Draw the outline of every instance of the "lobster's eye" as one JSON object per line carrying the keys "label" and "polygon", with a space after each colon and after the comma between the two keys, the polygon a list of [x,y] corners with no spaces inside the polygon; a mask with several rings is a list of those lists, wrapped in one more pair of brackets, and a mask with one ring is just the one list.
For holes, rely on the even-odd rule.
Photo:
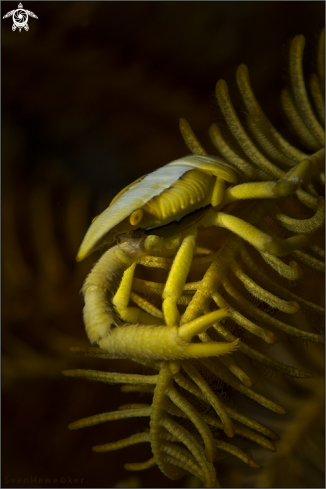
{"label": "lobster's eye", "polygon": [[144,213],[142,209],[136,209],[130,216],[129,220],[131,225],[134,225],[132,226],[139,224],[139,223],[142,219]]}

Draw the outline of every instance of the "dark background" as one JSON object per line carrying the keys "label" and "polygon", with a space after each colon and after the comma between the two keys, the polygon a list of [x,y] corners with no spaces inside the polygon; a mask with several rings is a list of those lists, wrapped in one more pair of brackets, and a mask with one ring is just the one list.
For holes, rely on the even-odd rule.
{"label": "dark background", "polygon": [[[236,104],[235,71],[240,62],[247,64],[255,95],[275,125],[282,125],[278,97],[288,78],[284,69],[289,40],[296,34],[305,34],[308,54],[315,46],[324,23],[324,2],[24,2],[24,7],[37,15],[39,19],[29,18],[29,32],[12,31],[12,18],[1,19],[2,99],[2,345],[2,487],[122,487],[173,487],[188,481],[170,482],[155,468],[139,473],[129,473],[122,470],[123,463],[146,460],[151,453],[139,454],[139,447],[103,454],[92,453],[91,446],[129,436],[133,431],[134,421],[117,422],[73,432],[66,429],[69,423],[82,417],[116,409],[119,404],[135,401],[135,397],[125,394],[122,402],[118,387],[93,384],[65,378],[60,373],[63,368],[108,368],[103,362],[75,357],[67,349],[74,344],[87,345],[82,320],[82,303],[79,293],[83,280],[95,259],[95,255],[77,266],[74,261],[78,246],[93,216],[105,207],[119,190],[138,177],[188,153],[178,130],[179,117],[185,117],[209,152],[214,152],[207,136],[209,124],[219,118],[213,96],[217,79],[226,78]],[[79,483],[37,484],[31,478],[77,477]],[[1,17],[17,7],[17,2],[1,2]],[[129,371],[131,365],[121,362],[109,368]],[[30,479],[30,483],[17,484],[18,477]],[[220,481],[226,484],[228,474],[222,472]],[[8,483],[6,477],[16,480]]]}

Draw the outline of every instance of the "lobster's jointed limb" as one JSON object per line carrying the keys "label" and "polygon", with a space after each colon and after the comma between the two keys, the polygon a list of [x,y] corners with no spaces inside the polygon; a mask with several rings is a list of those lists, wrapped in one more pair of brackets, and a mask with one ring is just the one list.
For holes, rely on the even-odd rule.
{"label": "lobster's jointed limb", "polygon": [[112,298],[115,292],[119,287],[124,271],[129,268],[132,264],[145,255],[144,240],[133,241],[129,241],[115,246],[109,249],[98,261],[85,280],[82,290],[84,296],[85,304],[83,312],[86,331],[89,338],[92,343],[97,341],[105,336],[110,330],[112,324],[116,324],[114,317],[114,309],[112,303]]}
{"label": "lobster's jointed limb", "polygon": [[170,326],[175,325],[180,323],[180,315],[177,306],[177,301],[181,297],[183,290],[191,265],[196,243],[197,229],[193,227],[187,233],[176,255],[171,267],[170,272],[163,291],[163,302],[162,307],[166,324]]}
{"label": "lobster's jointed limb", "polygon": [[[200,224],[206,227],[214,225],[225,228],[236,234],[254,246],[258,251],[276,256],[283,256],[288,254],[307,245],[310,237],[303,234],[299,234],[283,240],[278,238],[273,238],[253,225],[238,217],[224,212],[217,212],[213,209],[210,209],[201,220]],[[227,189],[222,201],[222,205],[240,200],[253,199],[274,199],[288,196],[299,190],[301,183],[308,179],[311,169],[311,164],[309,160],[304,160],[286,173],[283,177],[276,181],[258,182],[244,183]]]}
{"label": "lobster's jointed limb", "polygon": [[[132,274],[127,275],[127,280],[122,280],[124,273],[137,261],[162,242],[162,238],[151,236],[137,240],[131,240],[113,247],[103,255],[88,276],[83,287],[85,301],[84,318],[87,333],[91,342],[97,342],[101,348],[111,353],[122,357],[173,360],[221,355],[232,352],[237,348],[238,340],[228,343],[191,343],[192,337],[204,331],[218,321],[230,315],[227,310],[219,310],[196,319],[179,327],[179,322],[173,324],[173,318],[178,319],[176,313],[176,302],[181,291],[188,272],[187,262],[191,263],[195,233],[190,232],[183,242],[177,254],[175,271],[170,272],[171,279],[167,281],[168,288],[164,291],[165,311],[171,323],[163,326],[157,325],[157,318],[153,318],[152,326],[150,322],[151,314],[142,312],[138,319],[144,319],[147,324],[130,324],[112,328],[115,323],[115,312],[112,300],[115,293],[120,294],[120,304],[126,307],[129,299],[130,287],[127,282],[132,280]],[[183,272],[175,283],[174,278],[182,262],[184,265]]]}

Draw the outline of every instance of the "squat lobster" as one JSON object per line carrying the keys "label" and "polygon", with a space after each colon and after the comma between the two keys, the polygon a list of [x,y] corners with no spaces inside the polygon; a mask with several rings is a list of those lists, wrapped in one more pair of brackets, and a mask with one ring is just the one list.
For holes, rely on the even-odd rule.
{"label": "squat lobster", "polygon": [[[82,290],[85,298],[84,321],[89,339],[114,356],[164,360],[173,360],[220,355],[232,352],[238,345],[238,340],[228,343],[191,343],[192,337],[203,332],[213,324],[232,314],[227,309],[220,309],[183,324],[177,307],[190,269],[196,244],[197,228],[215,226],[223,227],[238,235],[260,251],[277,256],[282,256],[305,245],[308,238],[300,234],[284,240],[272,237],[242,219],[219,211],[227,204],[244,199],[266,199],[288,196],[296,191],[309,172],[310,164],[305,160],[276,181],[245,183],[237,184],[239,177],[237,170],[219,158],[201,155],[191,155],[170,163],[152,173],[140,178],[120,192],[113,200],[108,208],[93,221],[84,238],[77,255],[78,262],[119,236],[124,241],[109,249],[100,259],[86,279]],[[134,269],[137,261],[151,253],[160,256],[175,256],[163,292],[163,320],[137,308],[128,307]],[[131,324],[112,328],[116,323],[117,311],[123,320]],[[131,233],[139,229],[143,231],[141,237]]]}

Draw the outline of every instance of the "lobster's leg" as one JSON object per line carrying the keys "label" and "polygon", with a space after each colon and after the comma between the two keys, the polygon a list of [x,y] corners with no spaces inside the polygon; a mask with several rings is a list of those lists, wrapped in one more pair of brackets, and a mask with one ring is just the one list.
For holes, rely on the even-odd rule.
{"label": "lobster's leg", "polygon": [[162,319],[154,316],[144,311],[138,307],[128,307],[131,292],[132,284],[136,263],[133,263],[124,273],[120,285],[117,291],[112,300],[114,306],[122,320],[128,323],[137,323],[153,325],[156,324],[160,325],[165,323]]}
{"label": "lobster's leg", "polygon": [[271,254],[275,256],[283,256],[288,254],[297,249],[304,247],[309,241],[309,237],[299,234],[283,240],[278,238],[274,238],[242,219],[222,212],[216,212],[211,208],[202,219],[201,224],[206,227],[213,226],[213,225],[226,228],[248,242],[257,249],[262,252]]}
{"label": "lobster's leg", "polygon": [[138,240],[138,242],[130,243],[125,243],[115,246],[104,253],[87,277],[83,285],[82,291],[84,296],[85,302],[83,313],[86,330],[88,336],[91,342],[96,342],[110,331],[112,324],[115,324],[115,312],[112,302],[112,298],[118,289],[124,272],[138,259],[145,255],[144,240]]}
{"label": "lobster's leg", "polygon": [[304,160],[287,172],[285,176],[276,181],[256,182],[245,183],[230,187],[226,190],[223,201],[223,205],[237,200],[250,199],[265,199],[285,197],[294,193],[300,188],[301,183],[308,182],[310,178],[310,174],[312,170],[312,166],[310,160]]}
{"label": "lobster's leg", "polygon": [[188,275],[192,260],[196,243],[197,229],[193,227],[189,229],[174,259],[163,293],[163,302],[162,307],[165,321],[168,326],[176,326],[180,324],[180,314],[177,307],[177,300],[181,297],[184,285]]}
{"label": "lobster's leg", "polygon": [[223,179],[217,176],[215,182],[211,199],[211,203],[213,207],[217,206],[224,200],[225,188],[225,184]]}

